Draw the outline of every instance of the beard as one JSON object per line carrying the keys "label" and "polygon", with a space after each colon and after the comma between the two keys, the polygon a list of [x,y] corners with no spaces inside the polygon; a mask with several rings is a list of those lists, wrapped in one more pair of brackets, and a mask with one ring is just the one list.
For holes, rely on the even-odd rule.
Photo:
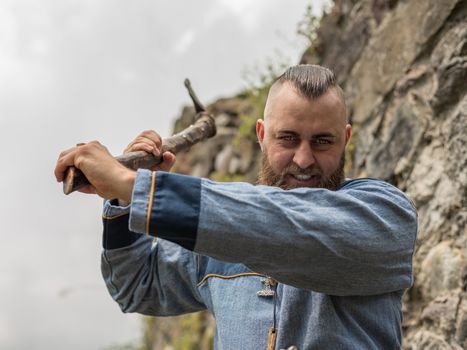
{"label": "beard", "polygon": [[287,183],[286,176],[290,174],[309,175],[318,176],[318,184],[313,188],[323,188],[335,191],[344,180],[345,178],[344,168],[345,160],[345,152],[343,152],[337,169],[329,176],[324,176],[322,171],[319,167],[314,166],[304,169],[301,168],[294,163],[292,163],[285,168],[280,174],[276,174],[272,168],[266,152],[262,152],[261,167],[258,177],[257,184],[278,187],[286,190],[299,187]]}

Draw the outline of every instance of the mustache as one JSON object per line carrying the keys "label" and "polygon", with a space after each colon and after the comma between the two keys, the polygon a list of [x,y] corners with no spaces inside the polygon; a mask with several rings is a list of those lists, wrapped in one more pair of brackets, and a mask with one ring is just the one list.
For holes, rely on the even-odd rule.
{"label": "mustache", "polygon": [[263,152],[261,156],[261,167],[258,176],[257,184],[259,184],[279,187],[285,190],[295,188],[295,187],[288,185],[286,181],[287,175],[318,176],[318,184],[313,187],[320,188],[324,188],[335,191],[345,178],[344,168],[345,160],[345,152],[342,153],[339,165],[330,175],[325,176],[323,173],[321,168],[316,164],[304,169],[294,163],[290,163],[286,168],[279,173],[275,173],[269,161],[267,152]]}
{"label": "mustache", "polygon": [[317,168],[312,166],[304,169],[300,167],[294,163],[292,163],[282,172],[282,176],[283,175],[289,174],[294,175],[317,176],[321,176],[322,175],[321,170]]}

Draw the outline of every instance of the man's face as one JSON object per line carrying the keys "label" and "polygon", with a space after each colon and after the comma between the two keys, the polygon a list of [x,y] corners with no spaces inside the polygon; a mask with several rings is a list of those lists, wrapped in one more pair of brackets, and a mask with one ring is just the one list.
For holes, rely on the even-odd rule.
{"label": "man's face", "polygon": [[317,99],[309,100],[298,93],[293,86],[288,83],[273,87],[269,95],[265,110],[265,119],[257,121],[256,129],[263,155],[262,169],[258,180],[262,184],[277,186],[287,189],[302,187],[322,187],[334,190],[345,179],[343,170],[345,147],[350,137],[351,129],[346,121],[345,108],[335,89],[331,89]]}

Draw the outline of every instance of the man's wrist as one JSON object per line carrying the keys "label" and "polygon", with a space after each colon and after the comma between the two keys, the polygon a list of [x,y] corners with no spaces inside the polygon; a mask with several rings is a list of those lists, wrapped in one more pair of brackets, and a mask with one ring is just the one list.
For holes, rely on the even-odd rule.
{"label": "man's wrist", "polygon": [[132,202],[128,202],[120,199],[117,199],[118,203],[118,206],[122,207],[126,207]]}
{"label": "man's wrist", "polygon": [[120,206],[126,206],[131,203],[132,194],[135,181],[136,177],[136,172],[132,170],[125,168],[125,171],[123,176],[122,177],[121,183],[118,187],[119,191],[117,198]]}

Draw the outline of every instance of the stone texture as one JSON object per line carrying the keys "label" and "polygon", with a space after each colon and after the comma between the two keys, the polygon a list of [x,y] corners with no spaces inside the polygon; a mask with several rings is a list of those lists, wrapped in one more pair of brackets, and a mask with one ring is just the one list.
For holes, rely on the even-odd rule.
{"label": "stone texture", "polygon": [[453,241],[443,241],[431,249],[421,264],[421,271],[417,278],[417,283],[424,298],[428,300],[432,299],[443,293],[460,287],[465,259],[460,249],[453,247]]}
{"label": "stone texture", "polygon": [[457,317],[455,328],[456,330],[455,335],[455,339],[458,344],[465,349],[467,346],[467,295],[464,293],[463,297],[458,306],[456,311]]}
{"label": "stone texture", "polygon": [[404,349],[411,350],[453,350],[454,348],[445,340],[440,336],[435,333],[424,330],[420,330],[414,335],[412,339],[412,343],[404,347]]}
{"label": "stone texture", "polygon": [[456,104],[465,94],[467,89],[467,56],[467,23],[465,21],[447,31],[435,48],[431,56],[431,62],[436,71],[439,86],[431,101],[432,107],[438,112],[442,112],[443,106]]}
{"label": "stone texture", "polygon": [[459,0],[448,0],[444,1],[432,0],[425,1],[401,1],[391,13],[385,16],[383,22],[375,31],[352,70],[348,79],[348,93],[353,100],[354,120],[361,123],[365,122],[383,102],[385,97],[393,88],[397,80],[406,73],[410,66],[425,47],[425,45],[442,26]]}
{"label": "stone texture", "polygon": [[[338,1],[321,28],[322,38],[326,38],[325,48],[333,47],[320,63],[335,69],[348,97],[353,130],[354,151],[352,157],[352,176],[375,176],[389,181],[405,191],[414,202],[419,212],[419,231],[414,259],[415,284],[404,298],[404,349],[466,349],[466,303],[464,293],[467,286],[467,228],[467,99],[466,95],[467,67],[467,1],[396,1],[388,4],[378,1]],[[354,40],[365,44],[350,48],[334,37],[343,38],[351,28],[355,28],[363,22],[367,24],[361,38]],[[360,52],[356,61],[353,49]]]}
{"label": "stone texture", "polygon": [[[333,16],[329,16],[324,19],[322,23],[321,30],[318,30],[318,42],[316,43],[317,53],[327,64],[332,67],[338,77],[345,77],[358,59],[370,36],[370,29],[374,23],[374,18],[371,6],[367,6],[372,1],[362,1],[353,6],[343,7]],[[377,6],[374,10],[379,12],[378,18],[382,19],[384,11],[380,11],[381,7]],[[346,59],[342,60],[342,48],[346,47]],[[303,56],[302,61],[312,60],[313,59]]]}
{"label": "stone texture", "polygon": [[438,334],[442,334],[444,339],[449,339],[454,332],[456,320],[457,310],[460,299],[458,292],[453,290],[442,295],[433,300],[423,311],[421,315],[421,319],[424,325],[424,328],[430,331]]}
{"label": "stone texture", "polygon": [[[382,125],[379,126],[381,130],[377,142],[373,142],[372,146],[366,156],[366,169],[375,176],[389,181],[395,173],[396,167],[402,167],[401,163],[406,163],[410,161],[412,155],[422,139],[427,123],[424,112],[424,104],[416,98],[412,93],[407,96],[388,108],[385,114],[385,118],[381,120]],[[397,173],[403,173],[399,169]]]}
{"label": "stone texture", "polygon": [[230,144],[226,146],[217,154],[215,161],[215,169],[218,173],[225,174],[229,172],[229,169],[230,163],[233,157],[233,148]]}

